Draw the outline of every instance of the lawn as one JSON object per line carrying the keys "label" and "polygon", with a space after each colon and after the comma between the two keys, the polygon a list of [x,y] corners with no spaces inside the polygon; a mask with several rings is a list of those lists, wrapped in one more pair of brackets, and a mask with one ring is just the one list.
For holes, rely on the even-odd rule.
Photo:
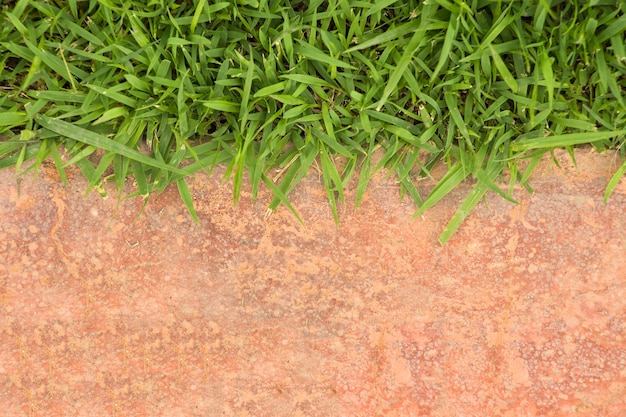
{"label": "lawn", "polygon": [[[573,156],[573,147],[591,143],[597,150],[618,149],[623,157],[626,152],[626,41],[626,3],[616,0],[577,1],[539,0],[409,0],[264,1],[76,0],[1,0],[0,41],[0,167],[13,167],[21,174],[37,170],[44,160],[51,160],[65,182],[67,166],[76,165],[89,181],[89,189],[103,191],[102,182],[113,181],[121,192],[126,178],[132,176],[138,187],[134,194],[146,197],[174,183],[191,215],[198,221],[185,178],[225,163],[227,180],[232,180],[234,203],[238,201],[244,181],[250,181],[253,200],[262,185],[273,191],[272,211],[283,203],[296,214],[288,195],[314,165],[320,170],[335,220],[348,183],[356,182],[356,206],[360,203],[372,174],[385,167],[399,182],[401,191],[415,202],[417,216],[433,206],[464,180],[473,179],[475,184],[439,239],[445,243],[487,192],[495,192],[510,201],[515,183],[532,190],[528,182],[534,166],[545,153],[564,146]],[[415,183],[443,160],[448,170],[428,195],[421,195]],[[626,171],[625,162],[607,184],[605,201]],[[511,179],[502,187],[502,173]]]}

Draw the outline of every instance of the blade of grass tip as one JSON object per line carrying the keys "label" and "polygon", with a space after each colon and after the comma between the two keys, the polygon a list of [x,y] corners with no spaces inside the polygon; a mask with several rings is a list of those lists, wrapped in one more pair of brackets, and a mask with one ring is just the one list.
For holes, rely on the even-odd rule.
{"label": "blade of grass tip", "polygon": [[348,149],[343,146],[332,137],[327,134],[321,130],[314,128],[312,132],[313,137],[319,140],[330,148],[335,152],[347,158],[352,158],[353,156]]}
{"label": "blade of grass tip", "polygon": [[13,12],[19,19],[25,10],[28,5],[31,1],[32,0],[19,0],[14,4],[13,8]]}
{"label": "blade of grass tip", "polygon": [[254,98],[258,98],[265,97],[278,92],[284,91],[287,85],[287,81],[283,81],[262,88],[255,92],[253,96]]}
{"label": "blade of grass tip", "polygon": [[604,42],[613,36],[623,32],[626,30],[626,15],[623,14],[610,25],[600,33],[598,35],[596,40],[599,45]]}
{"label": "blade of grass tip", "polygon": [[417,211],[414,216],[422,215],[426,210],[434,205],[459,185],[466,177],[468,175],[463,168],[461,162],[456,162],[449,170],[433,189],[421,207]]}
{"label": "blade of grass tip", "polygon": [[626,130],[617,130],[615,131],[587,132],[566,134],[550,136],[539,138],[526,139],[521,141],[517,141],[512,143],[511,147],[513,151],[520,152],[537,149],[549,149],[576,145],[585,144],[607,139],[626,134]]}
{"label": "blade of grass tip", "polygon": [[86,84],[86,86],[97,93],[109,98],[120,103],[124,104],[129,107],[133,108],[137,108],[137,101],[134,99],[123,94],[117,92],[110,89],[104,88],[96,85]]}
{"label": "blade of grass tip", "polygon": [[409,177],[404,177],[401,181],[401,185],[404,189],[409,195],[418,208],[423,204],[422,198],[417,188],[414,184]]}
{"label": "blade of grass tip", "polygon": [[355,204],[355,211],[359,207],[363,198],[371,177],[371,156],[369,153],[364,159],[361,165],[360,169],[359,178],[356,191]]}
{"label": "blade of grass tip", "polygon": [[24,124],[28,121],[28,116],[26,112],[0,112],[0,128],[16,126]]}
{"label": "blade of grass tip", "polygon": [[299,39],[296,39],[298,43],[295,48],[295,51],[300,54],[307,59],[317,61],[333,66],[356,70],[357,68],[348,63],[336,58],[326,54],[320,50],[309,44]]}
{"label": "blade of grass tip", "polygon": [[104,112],[97,120],[92,123],[94,126],[100,124],[104,123],[119,117],[125,117],[128,113],[128,109],[125,107],[114,107]]}
{"label": "blade of grass tip", "polygon": [[364,17],[368,17],[372,15],[382,11],[384,9],[390,6],[394,3],[398,1],[399,0],[377,0],[372,6],[368,8],[367,12],[365,13]]}
{"label": "blade of grass tip", "polygon": [[541,68],[542,74],[544,78],[548,95],[549,108],[553,107],[554,92],[555,88],[555,83],[553,71],[553,67],[554,57],[548,57],[548,53],[544,51],[541,57]]}
{"label": "blade of grass tip", "polygon": [[119,198],[121,198],[125,181],[128,175],[128,171],[130,163],[130,161],[128,158],[124,158],[120,155],[116,155],[113,161],[114,178],[116,186],[119,191]]}
{"label": "blade of grass tip", "polygon": [[[401,147],[400,141],[396,137],[392,137],[387,143],[381,144],[382,149],[384,150],[384,154],[380,158],[373,170],[372,175],[377,173],[381,169],[384,167],[388,167],[391,162],[397,155]],[[385,135],[385,139],[389,138]]]}
{"label": "blade of grass tip", "polygon": [[438,239],[443,246],[458,229],[473,209],[490,188],[508,200],[510,199],[495,185],[495,180],[502,170],[501,164],[492,163],[486,170],[479,171],[478,175],[480,182],[476,184],[454,215]]}
{"label": "blade of grass tip", "polygon": [[[529,155],[530,160],[519,180],[519,183],[528,189],[529,187],[527,184],[527,182],[530,177],[535,169],[538,165],[542,158],[544,154],[549,151],[542,149],[535,151]],[[531,189],[528,191],[532,193]]]}
{"label": "blade of grass tip", "polygon": [[626,172],[626,160],[622,165],[611,178],[606,188],[604,196],[604,203],[606,204],[609,198],[613,192],[616,187],[624,176]]}
{"label": "blade of grass tip", "polygon": [[180,197],[196,224],[200,224],[200,221],[197,215],[193,202],[193,198],[191,194],[187,184],[184,178],[177,180],[176,182]]}
{"label": "blade of grass tip", "polygon": [[508,15],[508,13],[511,8],[515,3],[511,2],[507,8],[500,16],[495,24],[491,27],[490,32],[486,35],[478,49],[479,51],[484,49],[487,45],[491,46],[492,42],[512,23],[519,18],[524,11],[525,7],[520,7],[520,11],[514,15]]}
{"label": "blade of grass tip", "polygon": [[458,108],[458,97],[455,93],[446,91],[444,94],[444,98],[449,111],[451,116],[459,131],[472,151],[474,150],[470,135],[466,125],[463,117],[460,112]]}
{"label": "blade of grass tip", "polygon": [[99,185],[102,181],[102,177],[105,171],[110,167],[112,162],[116,155],[117,154],[111,153],[106,153],[99,162],[96,168],[88,186],[85,192],[85,196],[87,196],[92,188]]}
{"label": "blade of grass tip", "polygon": [[323,101],[321,111],[323,119],[325,130],[326,128],[326,133],[332,140],[336,142],[336,138],[334,129],[333,122],[329,113],[331,111],[327,103]]}
{"label": "blade of grass tip", "polygon": [[273,192],[275,197],[279,198],[282,203],[285,204],[303,226],[304,224],[302,219],[297,212],[293,206],[289,201],[283,192],[264,174],[262,174],[262,179],[268,187]]}
{"label": "blade of grass tip", "polygon": [[86,198],[94,188],[103,198],[108,195],[103,185],[103,181],[102,174],[105,170],[104,165],[109,166],[111,164],[106,161],[110,161],[113,154],[106,154],[102,159],[99,166],[95,169],[93,169],[92,162],[86,159],[83,159],[77,162],[76,165],[82,164],[84,166],[81,170],[89,182],[88,186],[87,186],[83,195]]}
{"label": "blade of grass tip", "polygon": [[485,186],[495,192],[503,198],[508,201],[514,204],[518,204],[518,202],[512,197],[503,191],[495,182],[493,178],[491,178],[485,170],[480,170],[477,174],[478,180],[482,182]]}
{"label": "blade of grass tip", "polygon": [[64,166],[66,168],[73,165],[86,158],[92,154],[97,150],[97,148],[93,146],[85,146],[79,151],[73,154],[70,160],[65,163]]}
{"label": "blade of grass tip", "polygon": [[252,47],[253,46],[249,45],[249,62],[245,61],[248,66],[246,74],[239,112],[239,119],[240,119],[242,128],[244,128],[248,119],[249,112],[248,111],[248,104],[250,96],[253,77],[254,75],[254,59],[252,51]]}
{"label": "blade of grass tip", "polygon": [[17,157],[15,164],[15,172],[19,172],[20,169],[25,159],[26,153],[28,146],[24,144],[21,149]]}
{"label": "blade of grass tip", "polygon": [[149,193],[148,184],[143,165],[136,161],[131,161],[131,169],[136,183],[138,188],[139,193],[144,199],[148,197]]}
{"label": "blade of grass tip", "polygon": [[608,80],[610,73],[602,49],[599,49],[595,55],[595,63],[597,68],[597,72],[599,79],[600,85],[602,88],[602,93],[605,93],[608,89]]}
{"label": "blade of grass tip", "polygon": [[52,160],[63,183],[63,184],[67,184],[68,182],[67,176],[63,166],[63,162],[60,154],[58,150],[58,146],[56,142],[52,141],[49,148],[50,151],[49,154]]}
{"label": "blade of grass tip", "polygon": [[202,104],[206,107],[212,110],[220,111],[221,112],[236,113],[240,111],[240,105],[236,103],[227,100],[217,99],[213,99],[211,100],[203,101]]}
{"label": "blade of grass tip", "polygon": [[410,63],[414,57],[415,53],[425,41],[425,36],[426,26],[420,26],[416,31],[409,42],[404,51],[393,72],[387,81],[387,84],[380,99],[376,105],[376,111],[380,111],[392,93],[397,90],[399,83],[407,69]]}
{"label": "blade of grass tip", "polygon": [[7,11],[3,14],[9,19],[10,22],[21,35],[26,36],[27,36],[28,29],[24,25],[20,20],[18,16],[9,11]]}
{"label": "blade of grass tip", "polygon": [[87,78],[88,74],[85,72],[72,65],[67,64],[67,62],[43,49],[37,47],[29,41],[25,40],[25,44],[31,51],[34,54],[47,66],[60,76],[72,84],[72,90],[76,91],[76,87],[77,83],[73,76],[73,73],[82,79]]}
{"label": "blade of grass tip", "polygon": [[[250,148],[250,145],[259,134],[256,130],[259,124],[259,121],[252,121],[248,127],[246,133],[245,138],[243,138],[243,143],[240,148],[234,159],[234,164],[236,168],[234,179],[234,200],[237,205],[241,191],[241,188],[243,180],[244,169],[248,166],[249,171],[254,171],[254,164],[259,163],[258,159],[249,159],[257,157],[256,156],[254,149]],[[252,184],[254,189],[259,185]]]}
{"label": "blade of grass tip", "polygon": [[395,135],[399,138],[413,146],[417,148],[425,150],[432,153],[437,152],[436,148],[427,142],[428,136],[423,135],[419,138],[410,133],[407,129],[397,126],[389,125],[385,126],[385,130]]}
{"label": "blade of grass tip", "polygon": [[616,35],[611,37],[611,45],[614,53],[614,57],[620,62],[624,62],[626,58],[626,50],[624,46],[624,40],[623,36]]}
{"label": "blade of grass tip", "polygon": [[241,148],[237,153],[233,160],[232,165],[234,170],[233,183],[233,201],[235,205],[237,205],[240,197],[243,181],[243,175],[245,170],[247,155],[245,148]]}
{"label": "blade of grass tip", "polygon": [[[210,22],[214,18],[212,17],[213,13],[217,13],[217,12],[226,8],[233,5],[232,4],[232,3],[228,1],[224,2],[219,2],[212,4],[208,5],[206,9],[206,13]],[[206,2],[207,5],[210,2]]]}
{"label": "blade of grass tip", "polygon": [[[292,165],[284,175],[279,187],[286,197],[295,187],[309,172],[310,167],[318,156],[318,147],[311,142],[308,143],[310,144],[299,150],[298,160]],[[272,211],[277,208],[281,201],[275,196],[269,207]],[[308,139],[310,139],[311,135],[309,131],[306,134]],[[292,173],[292,169],[295,171]]]}
{"label": "blade of grass tip", "polygon": [[571,159],[575,169],[578,170],[577,162],[575,157],[574,148],[573,146],[567,146],[566,149]]}
{"label": "blade of grass tip", "polygon": [[453,217],[439,237],[439,241],[444,246],[465,220],[471,211],[485,194],[489,188],[482,183],[478,183],[473,189],[453,216]]}
{"label": "blade of grass tip", "polygon": [[395,39],[404,37],[406,35],[420,28],[419,22],[411,21],[412,22],[405,23],[382,33],[364,42],[360,42],[356,45],[344,51],[343,54],[348,54],[352,52],[370,48],[382,44],[388,44]]}
{"label": "blade of grass tip", "polygon": [[557,168],[561,169],[560,163],[559,162],[554,152],[554,148],[550,148],[549,151],[551,158],[551,159],[556,166]]}
{"label": "blade of grass tip", "polygon": [[83,28],[77,24],[70,20],[65,20],[64,18],[63,22],[63,26],[68,29],[74,34],[81,38],[101,47],[105,46],[101,39],[99,38],[91,32]]}
{"label": "blade of grass tip", "polygon": [[519,171],[519,161],[517,160],[511,160],[508,164],[510,179],[509,177],[508,195],[513,196],[515,186],[517,182],[517,180],[520,176]]}
{"label": "blade of grass tip", "polygon": [[496,50],[490,45],[491,52],[493,61],[500,76],[504,81],[509,88],[515,93],[517,92],[519,87],[517,82]]}
{"label": "blade of grass tip", "polygon": [[332,162],[326,153],[326,151],[323,146],[319,151],[322,171],[322,176],[327,196],[336,225],[339,221],[338,215],[337,204],[335,193],[335,189],[339,189],[340,185],[333,184],[338,176],[338,174]]}
{"label": "blade of grass tip", "polygon": [[439,60],[430,78],[431,84],[437,77],[449,58],[449,54],[451,50],[452,46],[452,42],[456,36],[458,31],[457,14],[453,13],[451,16],[446,34],[443,45],[441,49]]}
{"label": "blade of grass tip", "polygon": [[28,73],[24,78],[20,86],[20,91],[26,91],[33,82],[35,78],[39,73],[42,62],[38,56],[34,56],[30,63],[30,67]]}
{"label": "blade of grass tip", "polygon": [[[289,193],[308,173],[311,166],[317,157],[317,146],[311,144],[307,147],[306,147],[300,151],[300,170],[299,168],[298,173],[294,178],[292,184],[288,187]],[[306,134],[310,136],[310,132]]]}
{"label": "blade of grass tip", "polygon": [[339,89],[339,91],[344,92],[336,85],[332,84],[324,79],[309,75],[303,74],[284,74],[279,76],[280,79],[284,79],[294,81],[295,83],[308,85],[315,86],[326,87],[335,89]]}
{"label": "blade of grass tip", "polygon": [[77,0],[68,0],[67,4],[68,2],[71,11],[74,18],[78,18],[78,13]]}
{"label": "blade of grass tip", "polygon": [[94,176],[95,170],[92,164],[89,160],[84,159],[80,159],[82,160],[77,161],[75,165],[76,165],[84,176],[88,181],[96,183],[95,179],[94,181]]}
{"label": "blade of grass tip", "polygon": [[[299,171],[303,171],[302,162],[299,158],[300,155],[294,153],[294,154],[285,165],[280,166],[275,176],[272,180],[277,186],[284,195],[288,196],[291,191],[298,181],[298,180],[293,181]],[[281,200],[276,196],[274,196],[271,201],[268,207],[270,211],[274,211],[281,204]],[[259,175],[260,178],[263,172],[261,171]]]}
{"label": "blade of grass tip", "polygon": [[586,131],[593,132],[598,130],[596,124],[588,121],[571,118],[559,117],[551,114],[548,118],[549,121],[552,122],[552,126],[567,127],[571,128],[577,131]]}
{"label": "blade of grass tip", "polygon": [[187,136],[189,132],[190,128],[190,122],[193,127],[194,120],[188,121],[188,114],[192,114],[189,111],[189,106],[185,103],[188,96],[186,93],[183,81],[181,81],[177,96],[177,108],[178,120],[176,124],[177,129],[183,136]]}
{"label": "blade of grass tip", "polygon": [[203,1],[199,1],[195,9],[191,22],[190,27],[190,31],[192,34],[194,33],[199,20],[204,9],[205,5],[208,5],[208,2]]}
{"label": "blade of grass tip", "polygon": [[146,156],[131,148],[92,131],[82,128],[60,120],[41,115],[38,115],[35,120],[43,127],[59,135],[111,152],[122,155],[128,158],[159,169],[185,176],[190,175],[186,171],[176,167],[171,166],[165,163]]}
{"label": "blade of grass tip", "polygon": [[328,154],[324,147],[320,152],[320,156],[322,164],[322,171],[323,175],[328,177],[330,181],[328,182],[335,185],[331,188],[332,191],[337,193],[340,201],[342,204],[344,202],[343,183],[334,161]]}
{"label": "blade of grass tip", "polygon": [[615,76],[609,76],[608,79],[609,88],[618,102],[622,108],[626,108],[626,103],[623,98],[622,85],[622,84],[618,85],[617,80],[618,78]]}

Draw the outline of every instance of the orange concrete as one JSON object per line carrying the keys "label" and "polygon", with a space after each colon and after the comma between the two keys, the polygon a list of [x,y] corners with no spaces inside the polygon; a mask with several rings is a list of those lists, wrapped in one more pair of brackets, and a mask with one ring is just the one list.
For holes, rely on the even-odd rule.
{"label": "orange concrete", "polygon": [[152,198],[142,215],[140,199],[122,201],[116,211],[116,198],[82,197],[86,184],[77,174],[63,187],[52,168],[43,168],[36,183],[29,174],[18,183],[10,171],[0,171],[0,415],[15,416],[626,416],[626,183],[623,179],[607,206],[601,203],[605,185],[619,160],[612,154],[596,155],[587,150],[578,152],[579,173],[561,153],[563,172],[546,162],[531,182],[537,194],[517,190],[518,207],[492,195],[479,205],[449,244],[442,248],[436,238],[468,189],[465,185],[420,218],[412,220],[413,205],[398,200],[398,189],[391,179],[378,174],[357,213],[350,204],[341,209],[341,225],[335,228],[318,176],[313,173],[296,190],[292,199],[307,224],[304,228],[285,208],[265,219],[270,193],[262,192],[258,204],[251,206],[246,191],[238,208],[231,205],[230,185],[219,185],[219,175],[189,181],[202,225],[192,223],[174,188]]}

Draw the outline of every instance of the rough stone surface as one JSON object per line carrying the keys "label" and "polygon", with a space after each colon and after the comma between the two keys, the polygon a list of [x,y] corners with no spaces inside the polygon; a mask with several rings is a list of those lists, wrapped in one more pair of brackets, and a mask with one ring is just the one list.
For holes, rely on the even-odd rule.
{"label": "rough stone surface", "polygon": [[43,167],[35,182],[29,174],[18,182],[10,170],[0,172],[0,415],[19,416],[626,416],[626,183],[623,179],[606,205],[601,201],[605,187],[620,160],[614,155],[579,151],[577,172],[564,154],[559,154],[563,170],[546,160],[531,181],[536,193],[517,190],[518,206],[492,195],[479,204],[449,243],[442,247],[436,239],[469,189],[465,184],[420,218],[412,219],[414,205],[400,200],[393,179],[377,174],[356,213],[349,202],[341,210],[339,227],[334,224],[319,177],[313,171],[295,191],[291,199],[307,225],[301,225],[285,207],[268,217],[264,216],[271,195],[263,190],[256,205],[250,205],[248,189],[233,208],[230,185],[220,185],[220,175],[189,180],[201,224],[194,224],[173,188],[152,198],[143,211],[140,198],[117,202],[112,188],[106,201],[94,192],[84,199],[85,181],[74,172],[69,185],[62,185],[53,167]]}

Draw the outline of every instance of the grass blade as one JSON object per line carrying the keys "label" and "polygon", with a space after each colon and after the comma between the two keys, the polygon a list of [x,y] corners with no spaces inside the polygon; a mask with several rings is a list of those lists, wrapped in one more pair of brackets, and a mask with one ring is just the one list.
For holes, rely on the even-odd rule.
{"label": "grass blade", "polygon": [[514,142],[511,146],[512,150],[516,152],[521,152],[538,149],[549,149],[553,148],[571,146],[595,142],[608,139],[622,135],[626,135],[626,130],[618,130],[616,131],[590,132],[556,135],[539,138],[521,140]]}
{"label": "grass blade", "polygon": [[604,196],[604,203],[606,204],[611,195],[614,190],[626,173],[626,160],[619,169],[615,173],[611,178],[607,186]]}
{"label": "grass blade", "polygon": [[187,184],[184,178],[177,180],[176,182],[180,197],[194,220],[197,224],[201,223],[198,217],[193,203],[193,199]]}
{"label": "grass blade", "polygon": [[44,116],[39,116],[35,119],[41,126],[63,137],[67,137],[92,146],[98,148],[121,155],[149,166],[168,171],[177,174],[185,176],[189,175],[186,171],[166,164],[146,156],[135,150],[101,135],[60,120],[54,119]]}

